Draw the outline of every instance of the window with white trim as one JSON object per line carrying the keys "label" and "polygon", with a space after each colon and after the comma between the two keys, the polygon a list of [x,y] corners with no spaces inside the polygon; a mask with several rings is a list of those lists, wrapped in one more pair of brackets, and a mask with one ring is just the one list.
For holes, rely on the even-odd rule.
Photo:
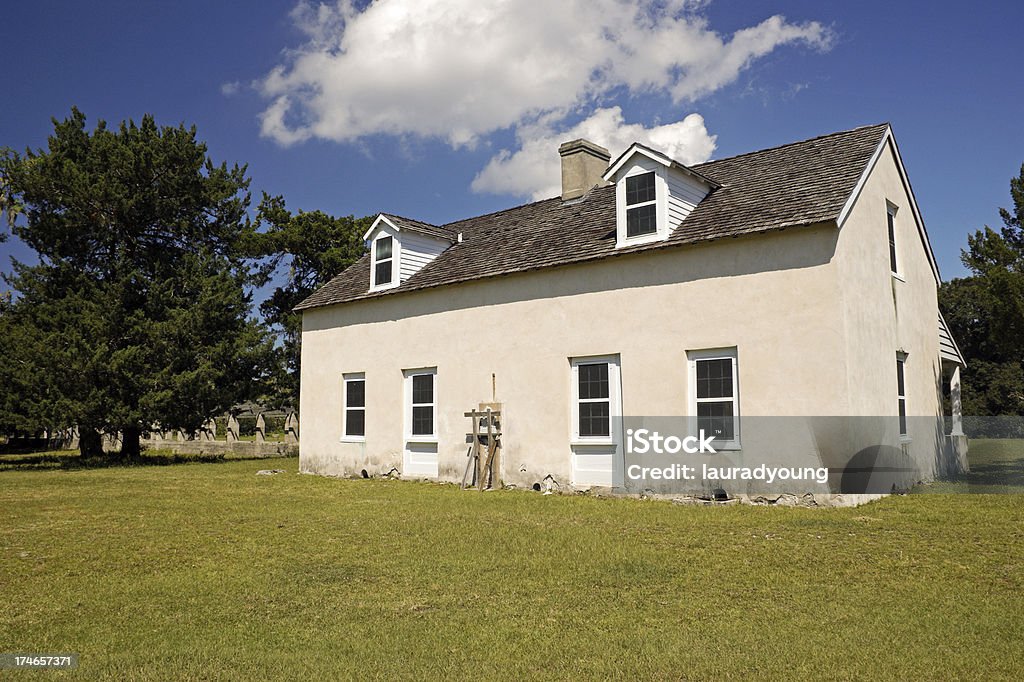
{"label": "window with white trim", "polygon": [[907,420],[906,395],[905,376],[905,369],[906,355],[898,352],[896,360],[897,386],[898,415],[899,419],[899,435],[904,438],[908,437]]}
{"label": "window with white trim", "polygon": [[619,375],[618,356],[572,358],[573,401],[572,410],[572,440],[578,443],[612,443],[615,435],[615,420],[620,416]]}
{"label": "window with white trim", "polygon": [[715,437],[714,444],[716,448],[734,449],[739,447],[739,393],[736,348],[688,351],[690,383],[690,412],[695,418],[696,430]]}
{"label": "window with white trim", "polygon": [[381,235],[373,242],[373,265],[372,269],[373,277],[373,287],[385,286],[393,283],[395,271],[394,264],[394,238],[390,235]]}
{"label": "window with white trim", "polygon": [[427,369],[406,371],[406,434],[408,441],[435,441],[437,436],[436,419],[436,367]]}
{"label": "window with white trim", "polygon": [[895,226],[895,216],[898,208],[894,206],[888,203],[887,208],[887,221],[888,233],[889,255],[891,273],[898,276],[899,274],[897,256]]}
{"label": "window with white trim", "polygon": [[343,374],[343,440],[363,440],[365,436],[365,375],[361,373]]}
{"label": "window with white trim", "polygon": [[657,223],[656,181],[654,171],[625,177],[626,217],[626,238],[632,238],[656,233],[658,228]]}

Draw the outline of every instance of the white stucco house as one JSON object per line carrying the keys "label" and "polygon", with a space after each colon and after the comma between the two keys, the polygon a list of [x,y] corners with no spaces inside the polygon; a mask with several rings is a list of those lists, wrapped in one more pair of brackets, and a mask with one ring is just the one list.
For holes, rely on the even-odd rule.
{"label": "white stucco house", "polygon": [[[507,484],[529,487],[546,480],[572,490],[619,484],[631,422],[674,417],[718,435],[717,445],[735,461],[767,460],[782,450],[821,463],[833,473],[828,482],[791,481],[783,486],[794,493],[848,491],[857,469],[898,460],[902,485],[956,471],[966,465],[966,443],[959,426],[959,372],[964,362],[937,309],[939,271],[890,126],[882,123],[688,167],[655,150],[636,143],[613,160],[605,149],[582,139],[561,145],[563,195],[441,226],[381,213],[365,236],[370,252],[303,302],[300,469],[327,475],[374,475],[396,471],[405,477],[458,482],[465,472],[470,421],[463,414],[483,403],[500,402],[502,431],[500,477]],[[752,493],[757,483],[735,480],[721,484],[727,495]],[[944,420],[943,392],[953,413]]]}

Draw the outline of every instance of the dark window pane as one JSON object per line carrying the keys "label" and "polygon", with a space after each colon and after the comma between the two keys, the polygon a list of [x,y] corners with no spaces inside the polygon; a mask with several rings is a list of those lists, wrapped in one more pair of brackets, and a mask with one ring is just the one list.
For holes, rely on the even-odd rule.
{"label": "dark window pane", "polygon": [[652,171],[641,175],[632,176],[626,178],[626,205],[632,205],[655,200],[655,175]]}
{"label": "dark window pane", "polygon": [[365,380],[352,380],[346,382],[346,407],[365,407]]}
{"label": "dark window pane", "polygon": [[365,413],[363,409],[346,410],[346,426],[345,433],[349,436],[365,436]]}
{"label": "dark window pane", "polygon": [[393,246],[392,241],[392,237],[388,236],[389,237],[382,237],[376,241],[376,259],[378,260],[391,259]]}
{"label": "dark window pane", "polygon": [[650,204],[640,207],[627,209],[627,237],[630,237],[654,233],[657,231],[656,204]]}
{"label": "dark window pane", "polygon": [[433,435],[433,407],[427,406],[414,406],[412,409],[412,435]]}
{"label": "dark window pane", "polygon": [[609,397],[608,363],[597,363],[595,364],[584,364],[578,365],[579,387],[579,399],[603,399]]}
{"label": "dark window pane", "polygon": [[696,365],[697,399],[734,397],[733,388],[732,363],[730,358],[710,360],[697,360]]}
{"label": "dark window pane", "polygon": [[902,397],[906,395],[905,392],[904,366],[904,362],[901,360],[897,360],[897,371],[898,391],[898,395]]}
{"label": "dark window pane", "polygon": [[382,263],[377,263],[375,267],[375,284],[379,285],[389,283],[392,281],[392,263],[390,260]]}
{"label": "dark window pane", "polygon": [[412,400],[413,404],[429,404],[434,402],[433,397],[433,375],[427,374],[425,375],[414,375],[412,378]]}
{"label": "dark window pane", "polygon": [[900,435],[907,435],[906,401],[902,398],[898,399],[899,417],[899,431]]}
{"label": "dark window pane", "polygon": [[713,435],[718,441],[729,441],[734,439],[733,404],[729,402],[706,402],[697,404],[698,429],[704,431],[705,435]]}
{"label": "dark window pane", "polygon": [[889,240],[890,262],[891,272],[897,272],[896,251],[894,221],[894,217],[892,213],[888,213],[888,236]]}
{"label": "dark window pane", "polygon": [[609,402],[605,402],[579,403],[579,435],[584,437],[603,436],[610,436]]}

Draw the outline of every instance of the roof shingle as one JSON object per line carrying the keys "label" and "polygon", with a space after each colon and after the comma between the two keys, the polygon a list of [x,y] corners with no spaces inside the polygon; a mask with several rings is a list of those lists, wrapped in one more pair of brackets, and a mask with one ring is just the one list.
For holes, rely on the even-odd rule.
{"label": "roof shingle", "polygon": [[388,219],[392,224],[400,230],[408,230],[421,233],[451,241],[456,237],[451,231],[444,227],[434,225],[420,221],[388,213],[382,213],[381,215]]}
{"label": "roof shingle", "polygon": [[693,166],[693,170],[719,184],[664,241],[616,250],[615,186],[595,188],[579,200],[564,202],[558,197],[451,223],[441,227],[385,214],[418,230],[452,239],[461,232],[464,240],[454,244],[398,287],[369,293],[369,255],[364,256],[297,306],[296,311],[549,267],[589,261],[623,254],[836,220],[853,189],[889,125],[877,124]]}

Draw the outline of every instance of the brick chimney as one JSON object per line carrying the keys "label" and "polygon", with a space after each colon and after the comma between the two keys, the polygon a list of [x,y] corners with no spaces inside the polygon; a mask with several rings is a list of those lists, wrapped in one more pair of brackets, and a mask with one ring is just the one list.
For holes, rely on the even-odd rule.
{"label": "brick chimney", "polygon": [[561,158],[562,200],[564,201],[580,197],[596,185],[602,186],[609,184],[601,178],[602,173],[606,170],[610,161],[610,155],[607,149],[584,139],[576,139],[559,145],[559,153]]}

